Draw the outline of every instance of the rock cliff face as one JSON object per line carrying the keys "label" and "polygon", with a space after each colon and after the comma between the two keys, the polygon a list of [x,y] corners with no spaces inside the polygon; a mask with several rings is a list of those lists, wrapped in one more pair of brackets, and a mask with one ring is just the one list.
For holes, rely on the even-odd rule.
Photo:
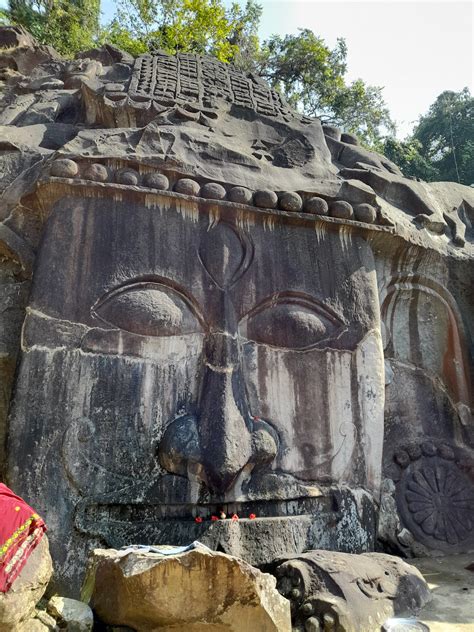
{"label": "rock cliff face", "polygon": [[[67,60],[23,37],[2,29],[0,39],[9,46],[0,56],[5,81],[0,109],[2,193],[0,212],[1,377],[0,432],[9,439],[2,459],[9,484],[32,503],[47,520],[60,588],[77,594],[86,553],[97,544],[119,547],[129,542],[182,544],[200,538],[215,548],[260,564],[313,547],[355,552],[375,549],[377,521],[385,547],[408,554],[433,551],[457,552],[474,547],[474,490],[472,374],[474,189],[451,183],[426,183],[405,179],[395,165],[358,145],[355,138],[292,111],[262,80],[210,59],[192,55],[145,55],[134,59],[110,46]],[[258,516],[252,521],[210,523],[210,516],[221,513]]]}

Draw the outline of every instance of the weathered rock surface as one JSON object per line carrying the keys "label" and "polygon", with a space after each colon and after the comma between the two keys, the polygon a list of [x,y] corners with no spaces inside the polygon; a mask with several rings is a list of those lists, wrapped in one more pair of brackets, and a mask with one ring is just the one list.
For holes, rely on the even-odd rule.
{"label": "weathered rock surface", "polygon": [[22,632],[28,630],[30,624],[28,620],[33,617],[36,605],[43,595],[45,591],[52,574],[52,564],[47,537],[43,536],[37,547],[32,552],[20,574],[16,579],[7,593],[0,593],[0,631],[5,632],[16,632],[23,625]]}
{"label": "weathered rock surface", "polygon": [[276,562],[271,569],[278,579],[277,587],[291,602],[293,629],[303,629],[309,632],[324,630],[342,632],[378,632],[383,622],[395,615],[415,614],[430,600],[431,596],[426,582],[418,569],[393,556],[379,553],[369,553],[357,555],[317,550]]}
{"label": "weathered rock surface", "polygon": [[432,592],[433,599],[422,609],[417,618],[424,622],[431,632],[472,632],[474,621],[474,608],[473,553],[461,555],[420,558],[411,561],[425,577]]}
{"label": "weathered rock surface", "polygon": [[[61,628],[57,627],[56,620],[43,610],[37,610],[33,613],[32,617],[25,621],[16,628],[14,632],[60,632]],[[67,632],[67,629],[62,628],[64,632]]]}
{"label": "weathered rock surface", "polygon": [[97,616],[106,624],[131,627],[138,632],[185,630],[196,632],[257,630],[261,632],[291,632],[290,603],[276,591],[276,581],[271,575],[263,573],[242,560],[220,553],[199,548],[179,555],[163,556],[153,553],[130,552],[124,555],[114,550],[97,549],[91,554],[89,574],[85,585],[93,584],[91,604]]}
{"label": "weathered rock surface", "polygon": [[59,629],[55,627],[51,627],[42,622],[39,618],[35,617],[27,620],[17,628],[15,628],[14,632],[59,632]]}
{"label": "weathered rock surface", "polygon": [[30,33],[20,26],[3,26],[0,32],[0,49],[6,49],[22,47],[34,47],[37,43]]}
{"label": "weathered rock surface", "polygon": [[63,597],[56,595],[51,598],[47,605],[47,611],[58,623],[59,628],[67,630],[67,632],[91,632],[94,623],[92,611],[88,605],[82,602],[72,599]]}

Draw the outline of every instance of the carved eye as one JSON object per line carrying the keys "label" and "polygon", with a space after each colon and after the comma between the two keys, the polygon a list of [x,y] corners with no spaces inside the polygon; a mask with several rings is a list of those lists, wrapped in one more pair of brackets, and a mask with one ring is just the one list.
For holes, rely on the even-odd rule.
{"label": "carved eye", "polygon": [[252,312],[241,321],[240,329],[243,336],[257,343],[288,349],[309,349],[339,334],[344,324],[326,308],[304,298],[289,296],[281,296],[276,299],[266,302]]}
{"label": "carved eye", "polygon": [[92,309],[93,315],[108,324],[132,333],[148,336],[171,336],[203,332],[201,320],[191,303],[179,292],[165,285],[157,283],[135,283],[113,291],[98,302]]}

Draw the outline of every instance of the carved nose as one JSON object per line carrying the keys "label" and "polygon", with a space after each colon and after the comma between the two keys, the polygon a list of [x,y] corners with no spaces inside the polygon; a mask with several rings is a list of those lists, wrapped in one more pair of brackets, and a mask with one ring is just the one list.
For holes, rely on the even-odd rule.
{"label": "carved nose", "polygon": [[198,431],[200,442],[202,464],[207,475],[209,486],[221,493],[228,489],[242,469],[249,461],[252,455],[251,420],[242,380],[238,342],[236,338],[222,333],[213,333],[207,338],[205,346],[205,369],[199,403],[199,420]]}
{"label": "carved nose", "polygon": [[274,430],[264,421],[254,419],[250,411],[243,382],[239,342],[236,337],[220,332],[212,332],[206,339],[204,350],[204,371],[198,403],[197,416],[185,415],[172,422],[166,431],[160,445],[159,454],[162,465],[169,471],[186,476],[192,463],[194,471],[203,472],[206,485],[221,495],[228,490],[246,465],[255,466],[272,461],[277,453],[278,438]]}

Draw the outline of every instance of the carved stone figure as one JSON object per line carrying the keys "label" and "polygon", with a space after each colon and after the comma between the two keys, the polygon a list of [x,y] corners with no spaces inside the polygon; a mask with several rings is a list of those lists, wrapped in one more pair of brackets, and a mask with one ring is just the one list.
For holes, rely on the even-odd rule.
{"label": "carved stone figure", "polygon": [[332,631],[342,632],[379,631],[383,623],[395,615],[404,614],[416,614],[432,598],[427,585],[418,569],[393,556],[380,553],[366,553],[358,555],[336,552],[315,550],[290,558],[276,561],[271,569],[278,579],[277,589],[290,600],[291,606],[293,630],[303,630],[307,632]]}
{"label": "carved stone figure", "polygon": [[[471,510],[473,491],[472,370],[473,190],[450,182],[429,184],[406,179],[390,161],[359,146],[355,138],[293,111],[260,79],[208,58],[191,55],[144,55],[134,60],[110,47],[71,62],[54,59],[38,64],[28,76],[16,74],[5,89],[0,123],[5,140],[2,159],[6,175],[0,230],[6,332],[1,363],[5,384],[1,428],[8,436],[5,465],[9,483],[39,508],[50,526],[52,552],[63,588],[76,592],[87,552],[96,545],[121,546],[127,542],[182,544],[197,539],[258,564],[314,547],[354,552],[374,550],[380,508],[397,506],[395,527],[384,535],[386,546],[411,554],[417,546],[458,552],[474,545]],[[393,480],[392,495],[380,504],[381,479]],[[256,520],[210,522],[222,512]]]}

